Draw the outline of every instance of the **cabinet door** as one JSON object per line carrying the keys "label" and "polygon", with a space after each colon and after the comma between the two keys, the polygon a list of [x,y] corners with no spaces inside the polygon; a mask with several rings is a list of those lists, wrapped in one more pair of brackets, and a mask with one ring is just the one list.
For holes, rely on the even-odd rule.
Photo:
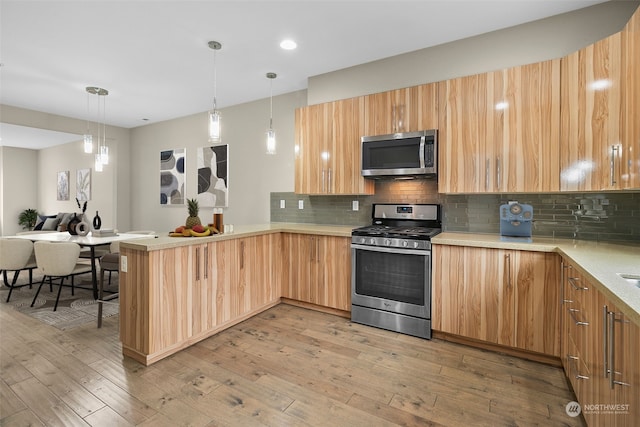
{"label": "cabinet door", "polygon": [[315,257],[316,269],[318,276],[316,291],[318,305],[334,308],[347,311],[351,310],[351,259],[350,238],[329,236],[324,237],[316,236],[317,248],[317,254]]}
{"label": "cabinet door", "polygon": [[330,103],[309,106],[296,110],[296,134],[297,138],[296,147],[296,182],[295,192],[305,194],[319,194],[327,192],[327,179],[329,155],[326,149],[327,142],[331,135],[331,118]]}
{"label": "cabinet door", "polygon": [[603,352],[606,351],[602,358],[603,362],[601,372],[609,371],[608,376],[602,376],[597,402],[610,402],[626,406],[620,413],[606,417],[606,423],[602,423],[602,413],[596,417],[598,422],[593,425],[637,426],[640,419],[640,363],[639,359],[640,349],[640,328],[626,317],[614,304],[602,297],[603,309],[608,311],[603,333],[604,338]]}
{"label": "cabinet door", "polygon": [[433,328],[441,331],[498,344],[513,346],[515,336],[514,331],[514,284],[508,280],[509,273],[507,269],[509,252],[499,249],[489,249],[440,245],[434,245],[433,302]]}
{"label": "cabinet door", "polygon": [[440,193],[474,193],[491,191],[492,185],[490,173],[492,154],[487,140],[493,140],[493,128],[491,124],[493,84],[490,73],[453,79],[440,82],[438,91],[439,113],[439,175],[438,184]]}
{"label": "cabinet door", "polygon": [[353,98],[345,100],[309,106],[296,110],[296,132],[295,163],[296,169],[295,192],[303,194],[374,194],[374,181],[364,179],[361,175],[360,142],[362,117],[364,98]]}
{"label": "cabinet door", "polygon": [[432,83],[369,95],[365,97],[364,131],[366,136],[382,135],[400,132],[412,132],[438,128],[437,83]]}
{"label": "cabinet door", "polygon": [[315,279],[315,270],[312,271],[312,257],[314,256],[315,246],[308,235],[287,233],[283,235],[283,246],[285,253],[290,254],[290,261],[286,271],[288,271],[286,285],[283,289],[283,296],[294,300],[306,302],[312,302],[311,288],[311,284]]}
{"label": "cabinet door", "polygon": [[212,268],[212,261],[210,248],[212,244],[203,244],[190,246],[192,261],[192,275],[193,283],[191,295],[192,305],[192,334],[197,335],[213,327],[215,318],[215,292],[213,285],[211,272]]}
{"label": "cabinet door", "polygon": [[559,302],[560,288],[559,284],[560,272],[560,262],[558,256],[553,253],[522,251],[511,251],[511,256],[514,270],[512,279],[515,283],[515,346],[522,349],[560,357],[560,331],[559,327],[560,307]]}
{"label": "cabinet door", "polygon": [[332,122],[332,133],[326,144],[323,157],[327,157],[326,188],[326,193],[335,194],[374,194],[375,189],[373,180],[364,179],[361,174],[361,146],[362,126],[364,110],[364,97],[360,97],[337,101],[331,103]]}
{"label": "cabinet door", "polygon": [[630,189],[640,189],[640,119],[640,77],[640,31],[640,7],[631,18],[623,30],[624,46],[622,54],[623,64],[623,72],[622,81],[624,85],[623,126],[623,149],[621,155],[622,161],[620,181],[621,188]]}
{"label": "cabinet door", "polygon": [[560,71],[560,61],[555,60],[439,82],[439,114],[440,150],[439,173],[444,179],[439,180],[439,191],[444,193],[527,192],[557,191],[559,187],[558,166]]}
{"label": "cabinet door", "polygon": [[494,168],[493,172],[495,179],[492,191],[505,192],[545,192],[558,191],[560,187],[559,169],[560,113],[560,60],[552,60],[507,69],[502,72],[493,73],[495,94],[494,104],[489,106],[492,110],[494,129],[495,127]]}
{"label": "cabinet door", "polygon": [[626,30],[590,45],[562,59],[562,130],[561,153],[561,189],[568,191],[609,190],[639,188],[638,176],[640,140],[640,126],[638,120],[640,89],[637,74],[640,70],[638,63],[640,33],[632,20]]}

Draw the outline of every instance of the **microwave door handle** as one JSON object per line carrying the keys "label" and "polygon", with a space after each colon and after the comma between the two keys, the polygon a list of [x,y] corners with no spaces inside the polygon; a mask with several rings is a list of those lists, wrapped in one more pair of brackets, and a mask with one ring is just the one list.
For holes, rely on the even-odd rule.
{"label": "microwave door handle", "polygon": [[423,169],[426,167],[425,164],[425,136],[422,136],[420,141],[419,156],[420,162],[419,160],[420,166],[420,168]]}

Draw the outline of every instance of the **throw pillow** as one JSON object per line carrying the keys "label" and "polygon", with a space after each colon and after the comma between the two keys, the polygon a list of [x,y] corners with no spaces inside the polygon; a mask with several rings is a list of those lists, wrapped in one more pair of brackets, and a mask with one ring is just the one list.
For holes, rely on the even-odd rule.
{"label": "throw pillow", "polygon": [[59,220],[57,218],[53,217],[54,218],[47,218],[44,223],[42,227],[43,232],[44,231],[49,231],[47,230],[55,231],[57,228]]}
{"label": "throw pillow", "polygon": [[56,215],[49,216],[43,215],[38,215],[38,220],[36,225],[34,228],[34,230],[42,230],[42,228],[47,218],[56,218]]}

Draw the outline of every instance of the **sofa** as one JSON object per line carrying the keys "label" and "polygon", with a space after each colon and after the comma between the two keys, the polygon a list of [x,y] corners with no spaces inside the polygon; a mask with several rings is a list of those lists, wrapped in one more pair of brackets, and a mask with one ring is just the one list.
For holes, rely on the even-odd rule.
{"label": "sofa", "polygon": [[38,219],[34,228],[34,231],[58,231],[63,232],[67,231],[67,227],[72,218],[76,215],[80,218],[84,215],[81,213],[72,213],[61,212],[56,215],[38,215]]}

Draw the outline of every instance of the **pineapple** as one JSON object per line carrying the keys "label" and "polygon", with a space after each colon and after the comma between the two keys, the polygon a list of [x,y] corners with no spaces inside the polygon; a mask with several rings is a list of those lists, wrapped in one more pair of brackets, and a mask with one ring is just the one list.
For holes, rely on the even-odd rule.
{"label": "pineapple", "polygon": [[199,211],[199,207],[197,199],[187,199],[189,216],[186,220],[185,227],[189,229],[193,228],[196,225],[201,225],[201,221],[198,215]]}

